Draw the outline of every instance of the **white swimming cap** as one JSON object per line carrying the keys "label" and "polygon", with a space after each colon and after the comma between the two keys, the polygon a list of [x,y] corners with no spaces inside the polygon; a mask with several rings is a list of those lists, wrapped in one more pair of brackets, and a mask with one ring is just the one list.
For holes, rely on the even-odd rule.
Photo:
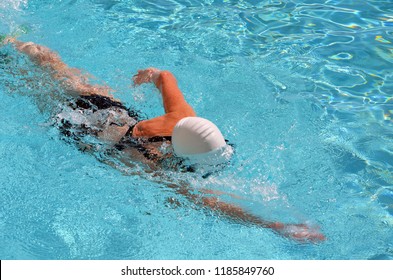
{"label": "white swimming cap", "polygon": [[198,117],[186,117],[179,121],[174,128],[172,135],[172,144],[176,155],[180,157],[187,158],[191,163],[195,163],[211,165],[215,165],[226,162],[228,161],[233,152],[232,147],[227,145],[223,136],[218,128],[211,121]]}

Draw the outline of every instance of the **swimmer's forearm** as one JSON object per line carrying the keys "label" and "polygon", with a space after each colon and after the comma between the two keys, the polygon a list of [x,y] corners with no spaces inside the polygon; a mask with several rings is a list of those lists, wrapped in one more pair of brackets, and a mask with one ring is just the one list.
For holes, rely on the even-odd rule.
{"label": "swimmer's forearm", "polygon": [[305,224],[286,224],[279,222],[273,222],[265,220],[257,216],[246,211],[240,207],[235,205],[220,201],[217,197],[203,197],[201,201],[203,205],[220,212],[228,217],[245,223],[263,227],[268,228],[283,236],[302,242],[319,242],[323,241],[327,238],[320,232],[318,227],[312,226]]}
{"label": "swimmer's forearm", "polygon": [[193,109],[186,101],[183,94],[179,88],[175,76],[171,72],[167,71],[161,71],[157,77],[154,81],[154,83],[161,93],[163,98],[163,103],[166,114],[167,113],[178,111],[186,111],[188,116],[194,116],[196,115]]}
{"label": "swimmer's forearm", "polygon": [[262,218],[249,212],[237,205],[221,201],[217,196],[205,196],[205,194],[211,194],[220,195],[220,192],[203,189],[201,193],[196,193],[189,188],[187,182],[179,185],[175,184],[167,184],[168,187],[175,189],[177,193],[183,195],[196,204],[221,213],[229,218],[246,223],[247,224],[259,226],[264,228],[268,228],[285,237],[302,242],[320,242],[325,240],[325,236],[320,232],[318,227],[312,226],[305,224],[286,224],[279,222],[273,222],[265,220]]}
{"label": "swimmer's forearm", "polygon": [[220,201],[217,197],[202,197],[201,201],[203,205],[220,212],[230,218],[234,219],[239,220],[246,223],[252,224],[266,228],[270,228],[274,229],[277,227],[277,223],[266,221],[257,216],[247,212],[245,210],[238,206],[224,202]]}
{"label": "swimmer's forearm", "polygon": [[170,71],[164,70],[160,70],[156,68],[146,68],[148,69],[138,70],[137,74],[133,76],[133,80],[135,85],[139,85],[145,83],[154,83],[156,87],[160,90],[163,98],[163,103],[164,109],[166,114],[175,112],[183,117],[192,116],[196,115],[193,109],[186,101],[181,91],[178,86],[177,81],[175,77]]}

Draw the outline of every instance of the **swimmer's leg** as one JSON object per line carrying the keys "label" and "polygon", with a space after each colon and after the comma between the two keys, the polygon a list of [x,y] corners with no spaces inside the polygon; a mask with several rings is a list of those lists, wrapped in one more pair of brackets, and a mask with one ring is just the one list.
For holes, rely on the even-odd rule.
{"label": "swimmer's leg", "polygon": [[88,75],[83,73],[78,69],[70,67],[62,61],[59,55],[48,48],[31,42],[23,42],[11,37],[7,37],[4,42],[13,44],[16,50],[27,55],[33,63],[34,63],[44,70],[48,71],[53,78],[58,81],[64,92],[73,97],[76,97],[82,95],[89,95],[93,94],[106,96],[114,99],[110,93],[111,89],[109,87],[96,85],[92,85],[88,83]]}

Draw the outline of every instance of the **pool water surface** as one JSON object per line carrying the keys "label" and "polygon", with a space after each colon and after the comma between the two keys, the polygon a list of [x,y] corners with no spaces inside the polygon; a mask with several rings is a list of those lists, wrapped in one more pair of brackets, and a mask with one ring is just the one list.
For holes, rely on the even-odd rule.
{"label": "pool water surface", "polygon": [[[212,120],[235,147],[235,156],[227,168],[204,179],[189,173],[167,172],[164,183],[138,166],[131,168],[115,162],[106,165],[104,158],[79,151],[73,144],[63,140],[51,120],[52,110],[60,105],[52,97],[61,94],[57,84],[9,45],[0,47],[0,259],[393,259],[393,1],[289,0],[160,0],[152,1],[114,0],[2,0],[0,4],[0,34],[11,34],[24,41],[32,41],[55,50],[67,64],[92,74],[94,82],[107,85],[115,90],[114,95],[150,118],[163,113],[159,94],[153,86],[132,87],[131,77],[140,69],[152,66],[173,71],[187,100],[200,116]],[[281,236],[268,229],[244,224],[197,205],[166,186],[173,182],[186,181],[195,190],[205,188],[233,193],[246,198],[238,204],[249,212],[269,220],[318,225],[327,239],[319,243],[300,243]]]}

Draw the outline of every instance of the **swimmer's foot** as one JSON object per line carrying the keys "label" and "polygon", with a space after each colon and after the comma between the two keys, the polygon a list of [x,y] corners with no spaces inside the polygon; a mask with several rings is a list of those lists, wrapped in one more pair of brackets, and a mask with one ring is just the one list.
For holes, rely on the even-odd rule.
{"label": "swimmer's foot", "polygon": [[156,83],[161,71],[159,69],[155,68],[148,68],[146,69],[140,70],[139,69],[137,74],[133,76],[132,80],[133,78],[134,85],[140,85],[144,83]]}
{"label": "swimmer's foot", "polygon": [[281,235],[300,242],[308,242],[315,243],[324,241],[326,238],[320,231],[318,227],[305,224],[289,224],[275,223],[271,225],[272,229]]}
{"label": "swimmer's foot", "polygon": [[0,35],[0,45],[5,45],[9,43],[15,43],[16,39],[13,37],[6,35]]}
{"label": "swimmer's foot", "polygon": [[7,37],[6,35],[0,35],[0,45],[2,45],[6,43],[5,41]]}

